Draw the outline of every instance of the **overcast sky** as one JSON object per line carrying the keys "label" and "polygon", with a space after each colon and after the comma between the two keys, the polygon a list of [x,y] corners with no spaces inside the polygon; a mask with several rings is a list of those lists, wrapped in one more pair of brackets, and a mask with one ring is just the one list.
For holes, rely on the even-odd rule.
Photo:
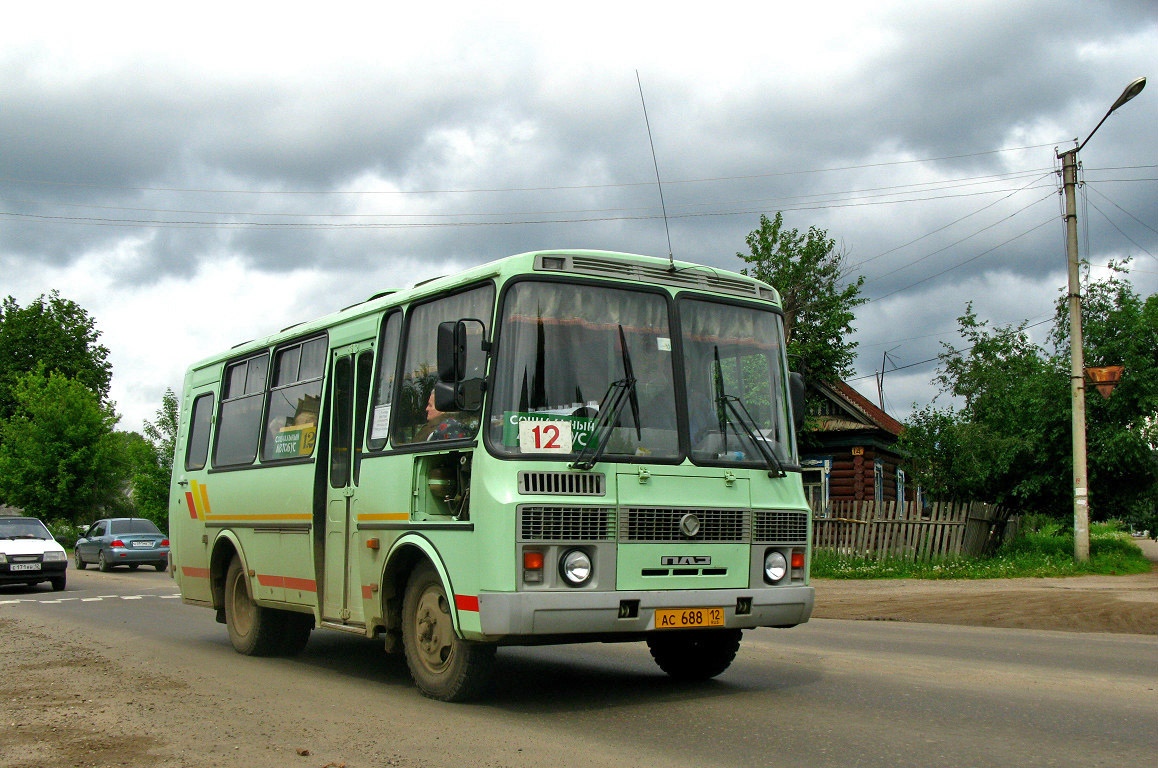
{"label": "overcast sky", "polygon": [[[94,315],[114,363],[113,395],[126,430],[154,416],[165,386],[179,392],[185,367],[202,356],[397,287],[508,255],[543,248],[596,248],[666,256],[667,247],[636,75],[642,79],[676,258],[734,269],[760,214],[783,210],[788,227],[826,229],[867,283],[854,334],[860,351],[854,385],[876,402],[875,372],[890,355],[884,391],[888,411],[901,419],[934,396],[935,363],[918,364],[958,340],[955,320],[972,300],[979,318],[998,324],[1047,321],[1067,279],[1056,152],[1087,136],[1126,85],[1139,75],[1158,76],[1158,8],[1154,2],[715,3],[682,13],[672,4],[503,4],[501,12],[443,2],[420,10],[350,4],[110,4],[7,10],[0,31],[0,292],[24,305],[53,288]],[[1132,256],[1132,280],[1144,296],[1158,291],[1158,82],[1105,122],[1081,155],[1086,181],[1079,203],[1082,252],[1095,265]],[[1048,322],[1029,331],[1044,340]]]}

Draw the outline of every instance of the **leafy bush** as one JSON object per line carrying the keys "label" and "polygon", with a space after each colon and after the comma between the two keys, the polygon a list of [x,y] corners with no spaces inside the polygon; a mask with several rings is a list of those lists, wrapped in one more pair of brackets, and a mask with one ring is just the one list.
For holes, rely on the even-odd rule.
{"label": "leafy bush", "polygon": [[57,542],[67,549],[73,549],[77,540],[86,529],[81,526],[77,526],[66,520],[62,519],[56,519],[45,524]]}

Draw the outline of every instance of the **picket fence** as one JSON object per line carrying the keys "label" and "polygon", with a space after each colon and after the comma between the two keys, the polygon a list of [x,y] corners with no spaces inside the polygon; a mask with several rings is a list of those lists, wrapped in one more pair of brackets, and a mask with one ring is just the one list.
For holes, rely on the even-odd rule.
{"label": "picket fence", "polygon": [[912,560],[934,560],[986,554],[1012,533],[1016,523],[1002,506],[980,502],[940,502],[922,507],[914,503],[859,501],[834,501],[828,510],[813,516],[813,547],[846,556],[885,558],[890,557]]}

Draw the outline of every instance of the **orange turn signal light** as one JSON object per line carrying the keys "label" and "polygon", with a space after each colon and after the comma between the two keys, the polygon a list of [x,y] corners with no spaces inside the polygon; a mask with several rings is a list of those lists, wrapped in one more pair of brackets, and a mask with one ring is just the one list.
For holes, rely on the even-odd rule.
{"label": "orange turn signal light", "polygon": [[378,550],[380,547],[380,540],[377,538],[371,538],[366,540],[366,545],[368,549],[374,550]]}
{"label": "orange turn signal light", "polygon": [[544,558],[543,553],[539,552],[528,551],[524,553],[524,568],[528,570],[542,570],[544,566]]}
{"label": "orange turn signal light", "polygon": [[793,552],[791,556],[791,567],[795,569],[802,569],[804,566],[804,554],[801,552]]}

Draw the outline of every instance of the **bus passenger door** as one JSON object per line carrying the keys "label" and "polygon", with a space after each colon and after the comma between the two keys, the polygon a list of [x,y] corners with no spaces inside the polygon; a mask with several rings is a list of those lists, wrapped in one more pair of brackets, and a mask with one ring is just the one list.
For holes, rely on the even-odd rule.
{"label": "bus passenger door", "polygon": [[324,555],[322,574],[321,614],[324,620],[334,623],[360,625],[364,623],[358,558],[356,512],[358,498],[357,471],[363,443],[367,402],[372,376],[373,353],[369,350],[370,342],[339,348],[333,352],[332,370],[330,438]]}

